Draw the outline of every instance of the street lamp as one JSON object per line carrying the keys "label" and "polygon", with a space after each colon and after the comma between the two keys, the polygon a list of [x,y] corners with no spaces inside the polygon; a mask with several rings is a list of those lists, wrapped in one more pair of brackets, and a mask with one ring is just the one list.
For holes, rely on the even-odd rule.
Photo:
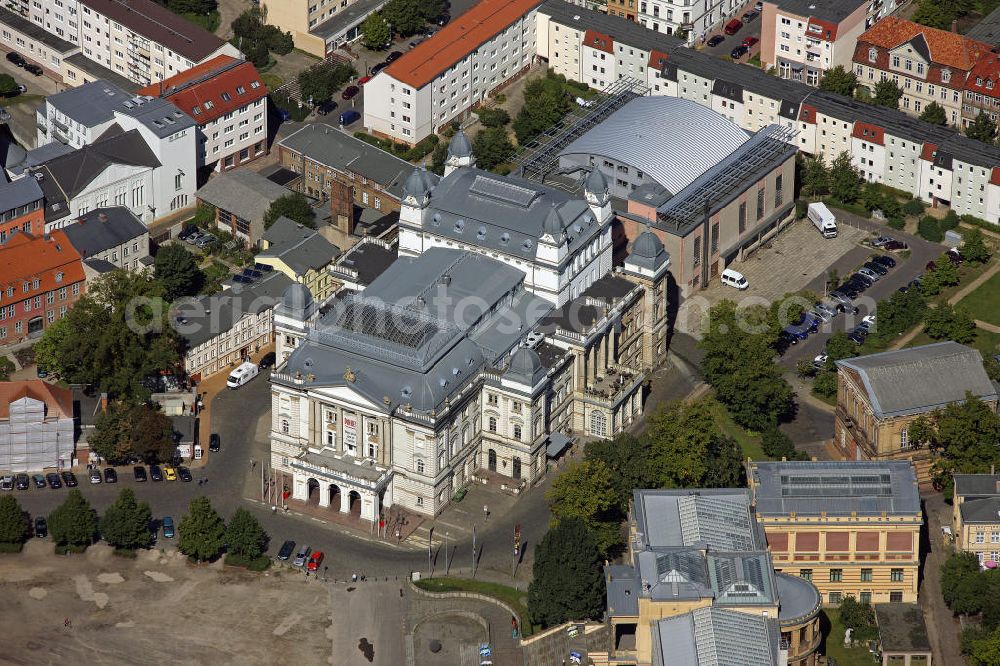
{"label": "street lamp", "polygon": [[448,540],[449,536],[449,532],[446,530],[445,534],[446,562],[446,569],[445,574],[448,575],[449,571],[449,544]]}

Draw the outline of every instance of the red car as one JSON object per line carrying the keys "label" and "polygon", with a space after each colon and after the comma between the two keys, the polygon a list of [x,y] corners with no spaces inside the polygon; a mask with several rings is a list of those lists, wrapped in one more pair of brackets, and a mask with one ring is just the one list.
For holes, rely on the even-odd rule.
{"label": "red car", "polygon": [[749,49],[759,42],[758,38],[753,36],[748,36],[743,40],[742,44]]}
{"label": "red car", "polygon": [[372,79],[372,76],[364,76],[358,80],[358,84],[362,86],[364,85]]}
{"label": "red car", "polygon": [[734,35],[743,27],[743,23],[738,19],[733,19],[727,23],[724,28],[724,33],[728,35]]}
{"label": "red car", "polygon": [[321,564],[324,558],[324,553],[321,551],[316,551],[312,553],[306,568],[310,571],[317,571]]}
{"label": "red car", "polygon": [[342,100],[350,100],[360,92],[360,87],[351,85],[347,87],[342,94]]}

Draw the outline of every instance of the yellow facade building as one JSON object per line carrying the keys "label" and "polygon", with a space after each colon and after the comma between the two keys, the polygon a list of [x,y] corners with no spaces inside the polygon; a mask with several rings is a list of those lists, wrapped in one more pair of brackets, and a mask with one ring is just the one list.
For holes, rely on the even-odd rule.
{"label": "yellow facade building", "polygon": [[321,303],[331,296],[339,283],[330,275],[330,268],[341,253],[340,249],[328,241],[317,231],[304,226],[284,217],[279,217],[263,235],[262,244],[263,251],[255,257],[255,263],[269,266],[308,288],[316,301]]}
{"label": "yellow facade building", "polygon": [[757,520],[766,533],[767,543],[777,571],[810,580],[820,590],[824,603],[836,605],[847,595],[872,603],[917,601],[920,531],[923,521],[914,467],[910,462],[825,461],[750,462],[748,475]]}
{"label": "yellow facade building", "polygon": [[1000,560],[1000,474],[955,474],[953,504],[952,530],[957,550],[975,553],[981,565],[995,567]]}

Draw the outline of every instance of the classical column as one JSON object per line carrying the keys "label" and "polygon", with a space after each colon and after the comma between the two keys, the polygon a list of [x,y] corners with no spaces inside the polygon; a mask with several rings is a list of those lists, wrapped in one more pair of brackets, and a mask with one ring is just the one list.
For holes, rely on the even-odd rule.
{"label": "classical column", "polygon": [[318,505],[323,508],[327,508],[330,506],[331,484],[321,484],[318,489],[319,497]]}

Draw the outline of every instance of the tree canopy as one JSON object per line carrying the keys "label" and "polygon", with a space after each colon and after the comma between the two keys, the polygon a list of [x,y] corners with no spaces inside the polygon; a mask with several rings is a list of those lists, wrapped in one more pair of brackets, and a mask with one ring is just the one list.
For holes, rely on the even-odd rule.
{"label": "tree canopy", "polygon": [[523,145],[556,124],[569,110],[572,102],[563,84],[563,77],[549,73],[544,77],[529,81],[524,88],[524,98],[526,102],[512,124],[519,144]]}
{"label": "tree canopy", "polygon": [[160,411],[143,403],[131,403],[120,401],[110,403],[108,410],[98,416],[94,430],[88,438],[89,447],[101,457],[114,464],[122,464],[134,454],[151,463],[170,461],[176,449],[171,419]]}
{"label": "tree canopy", "polygon": [[989,249],[986,245],[983,233],[980,229],[975,227],[965,233],[964,242],[961,248],[961,253],[965,260],[973,264],[981,264],[987,262],[990,258],[991,254]]}
{"label": "tree canopy", "polygon": [[369,14],[362,24],[362,42],[365,47],[371,50],[380,50],[385,49],[387,44],[391,43],[391,34],[389,25],[385,18],[381,12],[376,11]]}
{"label": "tree canopy", "polygon": [[198,294],[205,282],[205,276],[199,267],[194,255],[181,245],[174,243],[159,248],[154,259],[155,276],[162,283],[164,291],[164,298],[169,301],[173,301],[179,298]]}
{"label": "tree canopy", "polygon": [[950,404],[929,414],[918,416],[908,428],[908,435],[911,442],[927,444],[940,454],[932,469],[936,485],[950,489],[952,473],[988,473],[992,465],[1000,467],[1000,448],[997,444],[1000,440],[1000,416],[978,397],[968,392],[963,402]]}
{"label": "tree canopy", "polygon": [[965,132],[966,136],[983,142],[992,144],[997,133],[997,126],[995,121],[986,113],[979,113],[969,124],[966,128]]}
{"label": "tree canopy", "polygon": [[137,502],[134,491],[130,488],[124,488],[116,500],[106,511],[100,522],[101,535],[111,545],[119,549],[130,550],[148,547],[153,539],[150,528],[152,516],[150,507],[147,502]]}
{"label": "tree canopy", "polygon": [[477,134],[473,142],[473,151],[475,155],[477,166],[483,169],[492,171],[511,157],[514,152],[514,147],[509,139],[506,129],[502,127],[486,127]]}
{"label": "tree canopy", "polygon": [[622,541],[612,479],[614,471],[599,459],[578,461],[556,477],[546,495],[551,504],[553,524],[570,517],[581,519],[592,532],[601,553],[607,553]]}
{"label": "tree canopy", "polygon": [[956,307],[946,302],[941,302],[934,308],[928,308],[924,321],[925,325],[924,330],[928,336],[936,340],[952,340],[963,344],[971,342],[975,338],[976,332],[976,325],[968,311],[961,307]]}
{"label": "tree canopy", "polygon": [[301,99],[305,101],[311,100],[314,105],[330,100],[336,91],[357,75],[356,71],[352,66],[342,63],[335,63],[323,62],[299,73],[298,78]]}
{"label": "tree canopy", "polygon": [[719,432],[712,413],[712,401],[703,399],[691,402],[675,402],[658,410],[650,416],[646,435],[649,441],[650,458],[649,463],[654,487],[688,488],[693,487],[729,487],[742,485],[743,479],[742,455],[737,442]]}
{"label": "tree canopy", "polygon": [[13,495],[6,494],[0,497],[0,544],[23,544],[27,539],[30,533],[30,520],[28,514],[22,508]]}
{"label": "tree canopy", "polygon": [[801,193],[805,196],[809,197],[821,195],[829,192],[830,184],[830,173],[821,155],[814,157],[802,157],[800,171]]}
{"label": "tree canopy", "polygon": [[831,164],[829,171],[829,189],[833,197],[845,203],[852,203],[859,198],[861,190],[861,176],[857,169],[853,166],[850,153],[845,151],[838,154]]}
{"label": "tree canopy", "polygon": [[189,511],[181,520],[178,526],[178,547],[181,552],[198,561],[212,560],[221,553],[225,542],[226,528],[223,520],[211,505],[210,501],[206,497],[202,496],[192,500],[189,505]]}
{"label": "tree canopy", "polygon": [[819,83],[819,89],[837,93],[849,97],[853,97],[856,88],[858,84],[857,76],[852,71],[846,70],[842,65],[839,65],[826,71],[821,79]]}
{"label": "tree canopy", "polygon": [[257,519],[248,511],[241,507],[232,516],[225,532],[228,552],[250,560],[260,557],[266,549],[268,537]]}
{"label": "tree canopy", "polygon": [[314,213],[307,198],[302,193],[294,192],[276,199],[270,206],[264,217],[265,228],[270,228],[279,217],[283,216],[310,228],[316,228]]}
{"label": "tree canopy", "polygon": [[144,399],[150,393],[142,384],[143,378],[174,367],[179,360],[179,342],[175,331],[169,324],[163,285],[151,275],[118,269],[97,278],[65,317],[48,327],[35,347],[36,361],[49,370],[58,372],[67,382],[92,385],[97,390],[121,399]]}
{"label": "tree canopy", "polygon": [[884,79],[876,83],[871,100],[873,104],[890,108],[898,109],[899,105],[899,100],[902,96],[902,92],[897,84],[890,79]]}
{"label": "tree canopy", "polygon": [[602,556],[592,534],[582,519],[569,517],[560,521],[547,532],[535,549],[532,580],[528,589],[528,608],[531,622],[547,627],[571,620],[598,619],[603,614],[605,589],[604,576],[601,568]]}
{"label": "tree canopy", "polygon": [[291,52],[295,46],[291,32],[282,32],[278,27],[267,22],[267,7],[258,5],[250,7],[241,13],[231,24],[234,37],[232,41],[247,57],[257,67],[265,67],[270,61],[269,52],[285,55]]}
{"label": "tree canopy", "polygon": [[17,94],[19,90],[17,82],[11,75],[4,73],[0,73],[0,96],[12,96]]}
{"label": "tree canopy", "polygon": [[925,107],[920,116],[921,120],[942,126],[947,125],[947,115],[944,107],[936,102],[931,102]]}
{"label": "tree canopy", "polygon": [[67,545],[79,547],[91,545],[98,534],[98,518],[96,512],[83,496],[78,488],[71,488],[63,503],[49,514],[48,523],[49,532],[56,543],[63,546]]}

